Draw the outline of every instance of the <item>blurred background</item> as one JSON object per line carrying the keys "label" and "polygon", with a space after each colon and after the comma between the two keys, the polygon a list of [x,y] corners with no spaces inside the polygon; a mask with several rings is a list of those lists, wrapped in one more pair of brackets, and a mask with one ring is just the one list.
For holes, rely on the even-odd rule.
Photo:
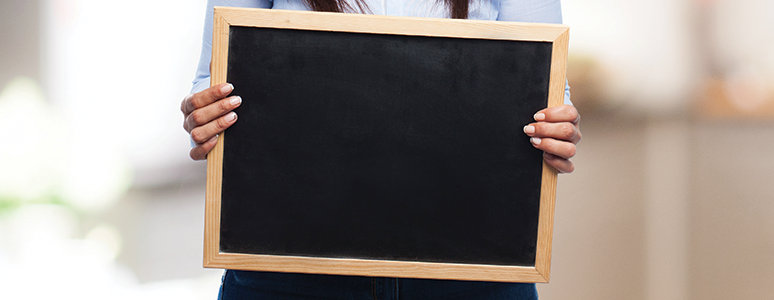
{"label": "blurred background", "polygon": [[[563,2],[564,21],[572,28],[568,74],[573,100],[584,117],[575,174],[559,176],[551,283],[538,285],[542,299],[767,299],[774,295],[774,154],[774,17],[774,0],[660,0],[642,1],[590,0]],[[3,0],[0,4],[0,280],[1,299],[215,299],[222,271],[202,269],[205,164],[188,159],[189,140],[183,129],[179,101],[188,94],[199,54],[205,1]]]}

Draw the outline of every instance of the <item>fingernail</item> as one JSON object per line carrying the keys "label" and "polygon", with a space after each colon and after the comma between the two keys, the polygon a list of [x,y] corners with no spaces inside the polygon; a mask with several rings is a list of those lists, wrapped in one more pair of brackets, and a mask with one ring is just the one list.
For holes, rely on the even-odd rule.
{"label": "fingernail", "polygon": [[231,105],[237,105],[241,103],[242,101],[241,97],[239,96],[233,96],[235,97],[231,97],[230,102]]}
{"label": "fingernail", "polygon": [[541,138],[533,137],[531,139],[530,137],[530,141],[535,145],[539,145],[542,141]]}
{"label": "fingernail", "polygon": [[528,125],[523,128],[524,133],[531,134],[535,132],[535,127],[531,125]]}
{"label": "fingernail", "polygon": [[541,121],[545,119],[545,114],[543,113],[537,113],[534,115],[534,119],[538,121]]}
{"label": "fingernail", "polygon": [[225,94],[231,92],[234,88],[234,87],[231,83],[227,84],[222,87],[221,87],[220,91]]}
{"label": "fingernail", "polygon": [[226,121],[230,121],[229,122],[236,120],[237,116],[236,113],[232,112],[230,112],[230,113],[226,115]]}

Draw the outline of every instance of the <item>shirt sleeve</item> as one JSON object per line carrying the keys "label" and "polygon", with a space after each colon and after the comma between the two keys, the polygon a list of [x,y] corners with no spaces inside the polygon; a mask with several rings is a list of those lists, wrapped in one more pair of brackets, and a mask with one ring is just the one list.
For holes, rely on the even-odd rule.
{"label": "shirt sleeve", "polygon": [[273,0],[208,0],[207,3],[202,41],[201,53],[191,92],[194,93],[204,90],[210,86],[210,66],[212,47],[213,13],[213,7],[218,6],[240,7],[253,8],[272,8]]}
{"label": "shirt sleeve", "polygon": [[[561,6],[559,0],[501,0],[499,3],[497,20],[504,21],[545,23],[562,24],[562,19]],[[566,81],[564,103],[572,105],[570,98],[570,86]]]}

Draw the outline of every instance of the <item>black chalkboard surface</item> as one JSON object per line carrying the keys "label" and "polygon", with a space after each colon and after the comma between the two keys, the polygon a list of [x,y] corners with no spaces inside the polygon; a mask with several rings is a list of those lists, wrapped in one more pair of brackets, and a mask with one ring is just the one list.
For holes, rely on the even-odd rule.
{"label": "black chalkboard surface", "polygon": [[[224,80],[235,85],[234,94],[243,97],[243,105],[236,110],[240,120],[225,132],[219,144],[219,220],[216,245],[218,254],[236,254],[259,257],[315,258],[456,265],[537,268],[541,201],[545,202],[544,173],[555,174],[542,163],[542,152],[531,146],[521,127],[531,122],[533,113],[549,105],[554,42],[360,32],[229,25]],[[233,265],[221,267],[298,272],[269,266]],[[336,265],[319,273],[381,275],[377,272],[339,271]],[[420,277],[439,276],[398,271],[391,276]]]}

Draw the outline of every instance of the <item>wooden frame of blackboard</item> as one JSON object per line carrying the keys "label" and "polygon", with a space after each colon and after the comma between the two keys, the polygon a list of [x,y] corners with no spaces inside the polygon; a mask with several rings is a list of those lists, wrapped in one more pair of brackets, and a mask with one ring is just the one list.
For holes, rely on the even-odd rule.
{"label": "wooden frame of blackboard", "polygon": [[[537,241],[536,257],[534,266],[516,266],[358,259],[226,253],[220,251],[221,197],[222,172],[225,134],[221,134],[217,144],[208,155],[207,172],[204,250],[204,267],[284,272],[396,277],[515,282],[548,282],[550,277],[551,248],[557,172],[543,162]],[[568,43],[568,27],[563,25],[486,21],[416,18],[365,15],[219,7],[215,7],[214,17],[211,74],[212,86],[226,82],[230,26],[383,34],[542,42],[552,43],[552,50],[548,99],[548,107],[563,104]]]}

